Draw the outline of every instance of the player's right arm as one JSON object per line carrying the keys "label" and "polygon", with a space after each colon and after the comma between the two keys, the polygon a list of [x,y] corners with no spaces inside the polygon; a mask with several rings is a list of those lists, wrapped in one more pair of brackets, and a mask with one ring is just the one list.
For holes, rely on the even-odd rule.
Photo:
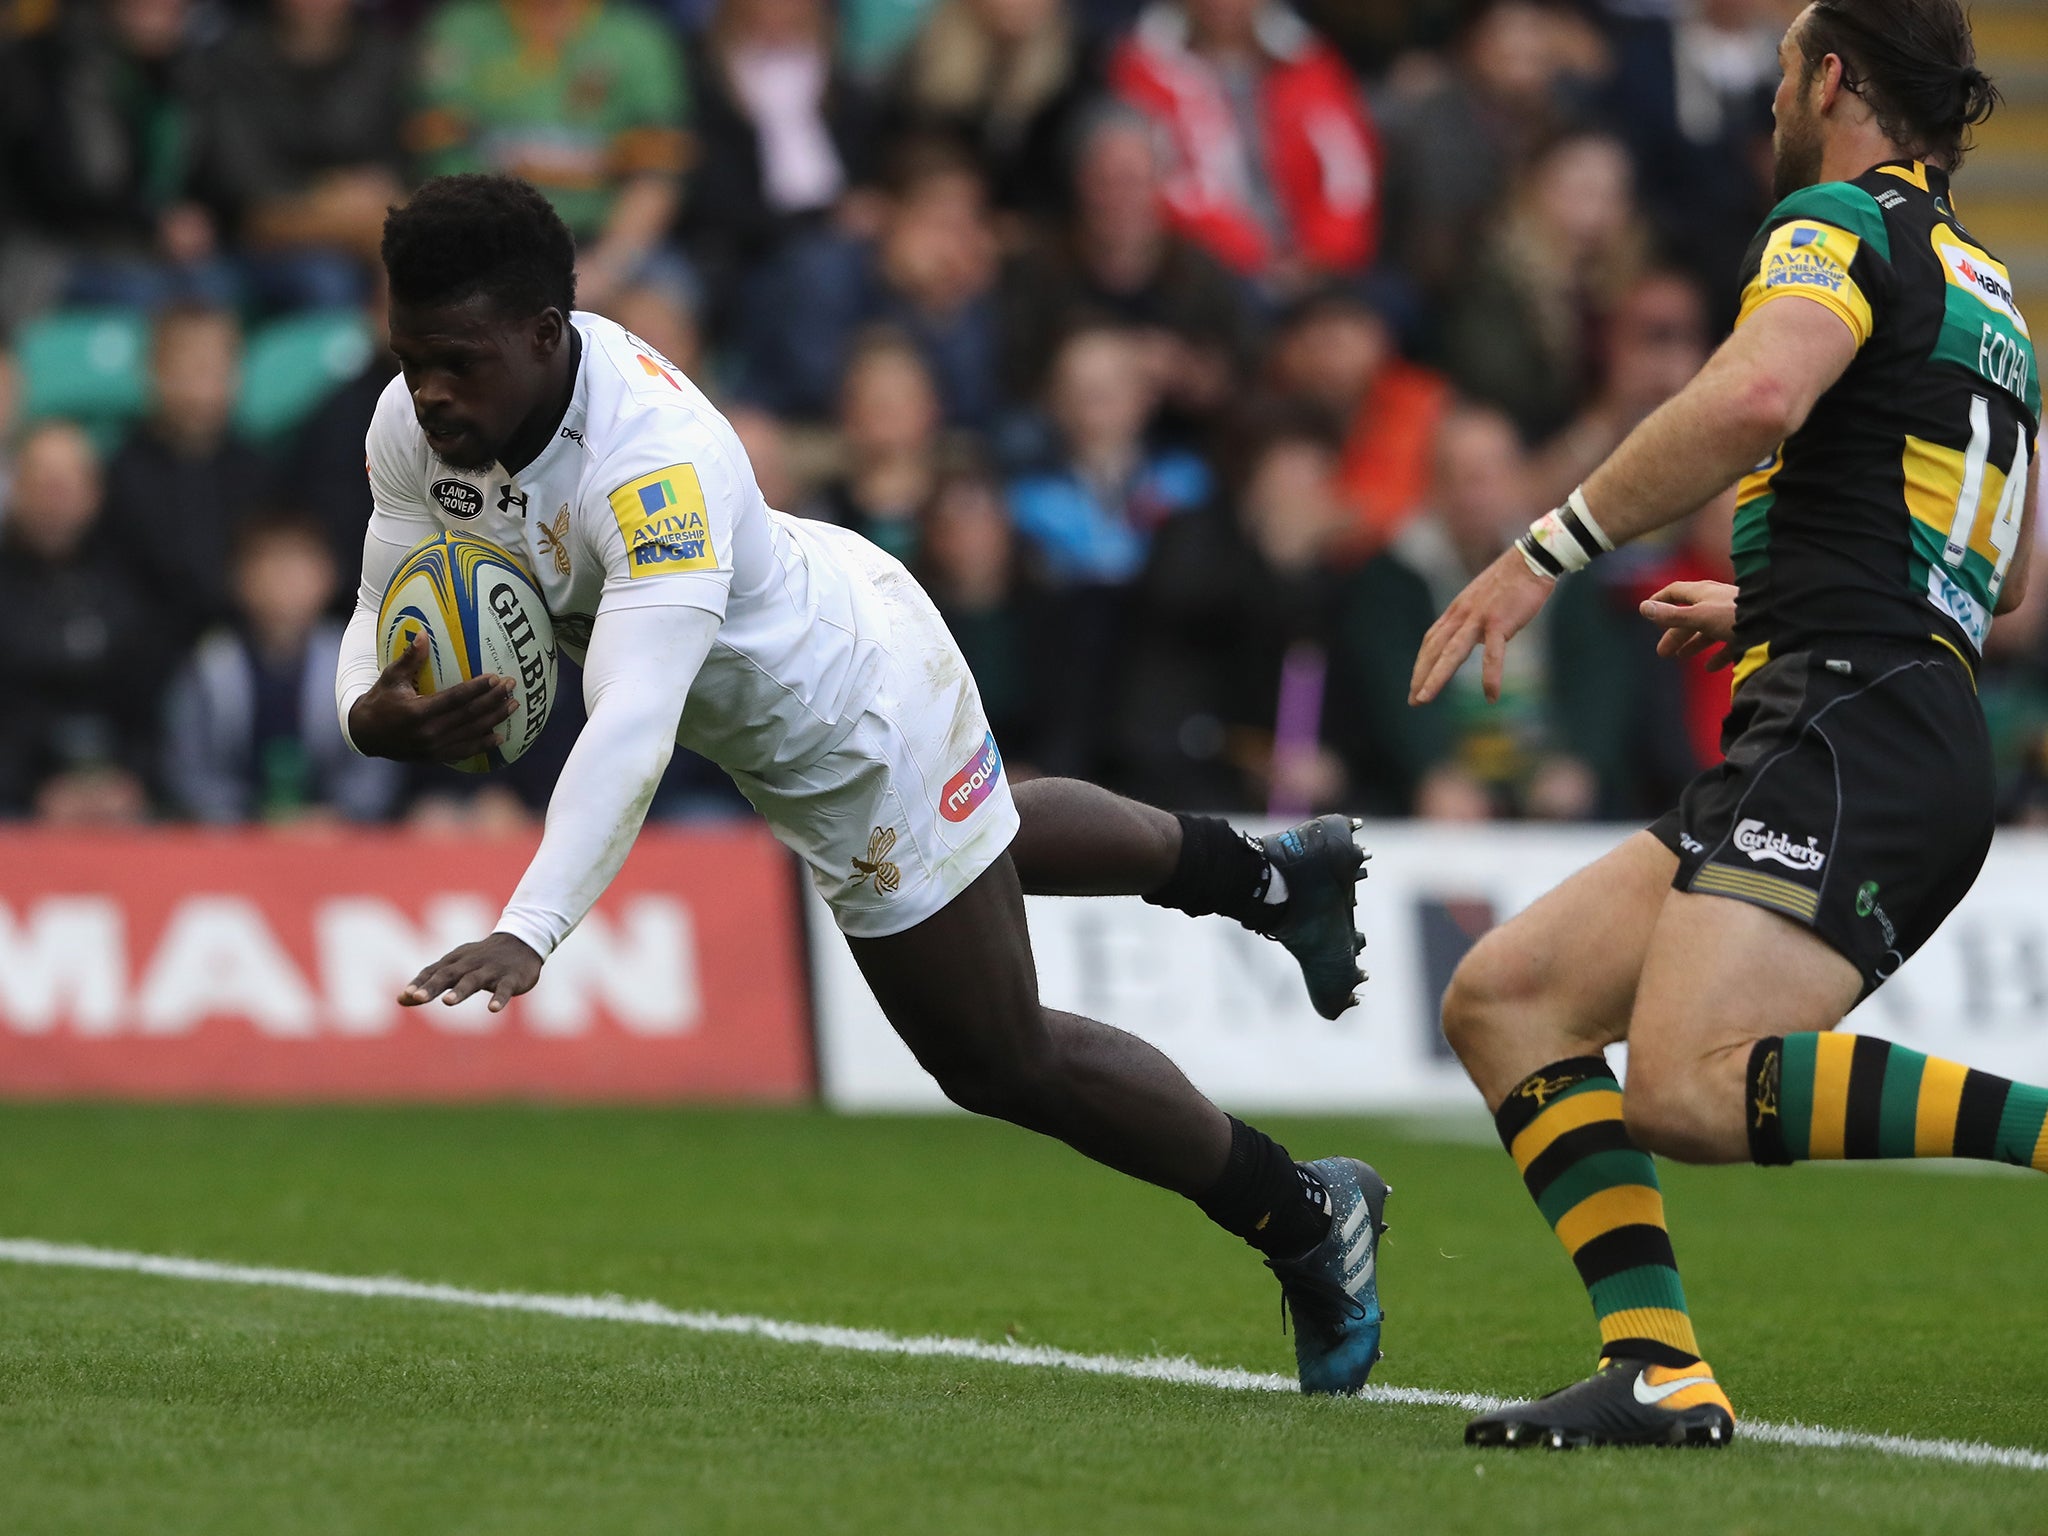
{"label": "player's right arm", "polygon": [[381,397],[365,445],[373,508],[365,536],[362,572],[355,610],[345,631],[337,668],[336,703],[344,738],[361,755],[412,761],[454,762],[486,751],[497,729],[512,713],[513,681],[486,675],[426,695],[417,686],[426,657],[423,639],[380,670],[377,641],[377,614],[392,573],[414,545],[441,532],[441,525],[419,493],[416,456],[423,452],[402,377],[394,379]]}
{"label": "player's right arm", "polygon": [[571,525],[586,556],[600,559],[606,577],[585,660],[586,721],[551,794],[542,842],[491,934],[424,968],[398,999],[409,1006],[488,992],[493,1012],[536,984],[543,963],[588,911],[624,863],[670,759],[683,711],[724,621],[730,594],[735,527],[760,498],[744,455],[699,425],[652,422],[597,474]]}
{"label": "player's right arm", "polygon": [[[1498,700],[1506,645],[1539,612],[1560,573],[1583,565],[1592,555],[1679,520],[1734,485],[1802,426],[1818,401],[1848,370],[1873,332],[1890,277],[1875,244],[1884,220],[1866,193],[1829,183],[1781,203],[1756,248],[1736,330],[1689,385],[1642,423],[1563,508],[1530,530],[1543,547],[1526,558],[1519,543],[1473,580],[1427,634],[1411,676],[1411,704],[1434,699],[1476,648],[1484,647],[1483,687],[1489,701]],[[1541,575],[1530,564],[1541,557],[1550,573]]]}
{"label": "player's right arm", "polygon": [[[1693,383],[1645,421],[1587,483],[1583,493],[1612,546],[1676,521],[1725,491],[1790,436],[1854,359],[1860,343],[1830,309],[1809,300],[1788,298],[1759,311],[1724,344]],[[1485,646],[1483,683],[1487,699],[1498,700],[1506,644],[1535,617],[1555,586],[1555,578],[1534,573],[1518,548],[1510,548],[1460,595],[1426,636],[1412,676],[1411,703],[1424,703],[1435,697],[1476,647]]]}

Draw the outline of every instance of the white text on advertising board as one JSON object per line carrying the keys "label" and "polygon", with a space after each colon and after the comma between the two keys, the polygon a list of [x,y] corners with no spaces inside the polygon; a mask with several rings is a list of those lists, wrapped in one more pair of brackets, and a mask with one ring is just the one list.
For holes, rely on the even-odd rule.
{"label": "white text on advertising board", "polygon": [[[311,964],[301,964],[255,902],[241,895],[193,894],[178,901],[158,936],[139,948],[120,901],[101,895],[50,895],[16,906],[0,901],[0,1030],[29,1037],[64,1030],[81,1037],[179,1036],[214,1018],[236,1018],[277,1039],[366,1038],[392,1032],[406,1021],[393,1002],[398,991],[426,962],[490,930],[497,909],[480,895],[448,894],[426,900],[416,916],[392,901],[372,895],[332,896],[313,907]],[[458,1036],[516,1031],[566,1039],[591,1032],[600,1013],[632,1035],[653,1038],[685,1035],[700,1023],[702,1008],[694,932],[687,907],[670,896],[635,895],[587,918],[550,960],[539,987],[510,1012],[492,1015],[478,998],[453,1008],[429,1006],[412,1015],[424,1027]]]}

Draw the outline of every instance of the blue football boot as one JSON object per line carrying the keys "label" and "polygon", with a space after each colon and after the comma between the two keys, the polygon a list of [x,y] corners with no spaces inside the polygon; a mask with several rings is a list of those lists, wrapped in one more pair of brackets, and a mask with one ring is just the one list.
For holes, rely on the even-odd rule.
{"label": "blue football boot", "polygon": [[1325,1188],[1331,1208],[1331,1228],[1322,1242],[1297,1259],[1266,1261],[1282,1284],[1284,1311],[1292,1317],[1300,1386],[1304,1394],[1348,1394],[1361,1389],[1379,1358],[1383,1316],[1376,1284],[1376,1260],[1380,1237],[1387,1229],[1383,1214],[1390,1188],[1371,1166],[1350,1158],[1329,1158],[1303,1164]]}
{"label": "blue football boot", "polygon": [[1333,1020],[1356,1003],[1355,988],[1366,979],[1356,960],[1366,941],[1354,928],[1357,883],[1365,878],[1369,855],[1357,846],[1352,833],[1362,824],[1342,815],[1324,815],[1258,841],[1271,866],[1284,877],[1287,898],[1255,923],[1256,930],[1280,942],[1299,963],[1314,1007],[1322,1017]]}

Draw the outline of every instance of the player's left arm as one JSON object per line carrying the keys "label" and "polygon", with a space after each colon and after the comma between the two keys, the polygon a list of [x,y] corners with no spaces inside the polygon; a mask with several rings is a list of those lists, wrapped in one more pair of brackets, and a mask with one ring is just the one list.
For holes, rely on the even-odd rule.
{"label": "player's left arm", "polygon": [[[1774,453],[1802,425],[1821,396],[1843,376],[1865,340],[1834,307],[1791,293],[1756,307],[1686,388],[1645,420],[1587,482],[1579,496],[1543,523],[1591,512],[1608,548],[1672,523],[1701,507]],[[1411,703],[1425,703],[1435,697],[1476,647],[1485,646],[1483,681],[1487,698],[1497,701],[1507,641],[1534,617],[1555,587],[1554,577],[1537,575],[1519,547],[1510,549],[1468,586],[1426,635],[1411,680]]]}
{"label": "player's left arm", "polygon": [[723,622],[730,589],[734,524],[760,494],[740,451],[701,427],[636,445],[632,453],[605,466],[586,505],[579,507],[574,535],[580,557],[600,559],[607,575],[584,661],[587,720],[550,797],[542,843],[490,936],[455,950],[421,972],[400,995],[401,1004],[418,1005],[439,997],[452,1004],[476,992],[489,992],[493,1012],[536,984],[545,960],[587,913],[625,862],[673,751],[684,706]]}

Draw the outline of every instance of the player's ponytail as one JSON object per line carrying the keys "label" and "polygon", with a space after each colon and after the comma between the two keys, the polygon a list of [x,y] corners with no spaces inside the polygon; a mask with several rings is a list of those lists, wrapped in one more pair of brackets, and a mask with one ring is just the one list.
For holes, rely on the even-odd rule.
{"label": "player's ponytail", "polygon": [[1988,119],[2001,99],[1997,88],[1978,66],[1968,21],[1958,0],[1816,0],[1798,37],[1809,75],[1830,53],[1843,60],[1845,87],[1867,102],[1887,137],[1953,172],[1969,148],[1971,129]]}
{"label": "player's ponytail", "polygon": [[1959,115],[1959,141],[1967,138],[1968,130],[1988,120],[2003,98],[1992,80],[1972,62],[1962,69],[1958,83],[1960,90]]}

